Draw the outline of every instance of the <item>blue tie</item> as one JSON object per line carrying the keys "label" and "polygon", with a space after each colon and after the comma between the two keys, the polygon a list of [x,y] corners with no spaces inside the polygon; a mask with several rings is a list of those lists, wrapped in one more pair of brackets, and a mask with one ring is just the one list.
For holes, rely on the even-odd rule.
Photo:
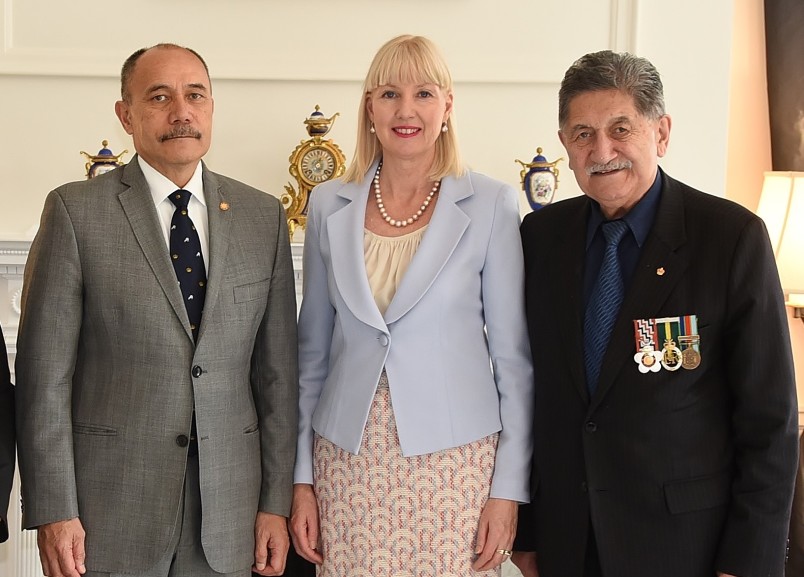
{"label": "blue tie", "polygon": [[199,236],[188,213],[188,204],[192,194],[188,191],[179,189],[170,195],[169,199],[176,207],[172,218],[169,239],[171,259],[179,283],[194,339],[197,339],[205,299],[206,283],[206,271]]}
{"label": "blue tie", "polygon": [[588,389],[591,397],[596,390],[603,357],[606,351],[612,328],[622,303],[624,291],[622,275],[618,255],[618,245],[629,227],[622,219],[603,223],[601,227],[606,243],[603,259],[597,280],[587,306],[584,323],[584,357]]}

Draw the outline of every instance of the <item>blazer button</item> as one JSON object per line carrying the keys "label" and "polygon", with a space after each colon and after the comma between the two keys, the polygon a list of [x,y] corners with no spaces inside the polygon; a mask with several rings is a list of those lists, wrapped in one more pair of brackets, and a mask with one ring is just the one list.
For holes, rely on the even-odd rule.
{"label": "blazer button", "polygon": [[197,365],[196,365],[192,367],[192,369],[191,373],[193,377],[198,378],[202,375],[203,371],[201,367]]}
{"label": "blazer button", "polygon": [[597,424],[593,421],[589,421],[585,423],[585,431],[588,433],[592,433],[596,432],[597,428]]}
{"label": "blazer button", "polygon": [[379,338],[379,341],[382,347],[387,347],[389,343],[389,339],[387,335],[383,334],[381,334]]}
{"label": "blazer button", "polygon": [[189,437],[183,434],[181,434],[177,436],[175,440],[177,445],[182,448],[187,447],[189,443]]}
{"label": "blazer button", "polygon": [[588,491],[588,486],[586,481],[582,481],[580,486],[582,494],[583,493],[587,493]]}

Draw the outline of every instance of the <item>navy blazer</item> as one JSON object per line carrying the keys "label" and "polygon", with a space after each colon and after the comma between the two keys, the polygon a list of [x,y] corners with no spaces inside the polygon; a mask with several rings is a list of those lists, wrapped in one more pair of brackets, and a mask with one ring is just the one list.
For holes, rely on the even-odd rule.
{"label": "navy blazer", "polygon": [[313,430],[347,451],[357,454],[381,371],[386,368],[401,448],[405,456],[424,454],[469,443],[496,432],[500,432],[491,496],[526,502],[532,447],[532,371],[524,315],[523,266],[516,191],[509,186],[476,173],[443,179],[433,215],[420,245],[384,316],[377,307],[367,280],[363,247],[365,211],[376,163],[360,183],[327,182],[313,191],[309,208],[304,251],[304,290],[299,322],[300,420],[295,483],[312,483]]}

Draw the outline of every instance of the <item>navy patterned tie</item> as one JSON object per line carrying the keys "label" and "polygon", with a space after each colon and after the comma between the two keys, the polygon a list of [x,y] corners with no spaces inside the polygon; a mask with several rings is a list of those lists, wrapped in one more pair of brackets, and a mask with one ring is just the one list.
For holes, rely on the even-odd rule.
{"label": "navy patterned tie", "polygon": [[188,204],[192,194],[188,191],[179,189],[168,197],[176,207],[172,218],[169,241],[171,258],[184,301],[194,339],[197,339],[205,299],[206,283],[206,271],[198,233],[188,213]]}
{"label": "navy patterned tie", "polygon": [[606,243],[603,259],[597,280],[587,305],[584,323],[584,356],[588,389],[591,397],[596,390],[603,357],[606,351],[611,331],[623,300],[624,289],[622,275],[618,255],[618,246],[629,226],[622,219],[603,223],[601,227]]}

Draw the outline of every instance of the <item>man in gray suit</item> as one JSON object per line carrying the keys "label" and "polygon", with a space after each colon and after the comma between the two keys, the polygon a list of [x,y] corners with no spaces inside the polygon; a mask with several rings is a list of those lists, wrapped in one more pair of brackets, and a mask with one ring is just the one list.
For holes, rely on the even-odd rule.
{"label": "man in gray suit", "polygon": [[[213,106],[207,66],[196,52],[174,45],[160,45],[135,52],[124,64],[121,77],[122,97],[114,109],[139,154],[126,166],[88,181],[64,185],[49,194],[26,268],[17,358],[17,417],[25,528],[36,528],[44,574],[51,577],[87,575],[184,576],[249,575],[252,568],[265,575],[282,574],[289,542],[285,520],[290,508],[297,424],[297,373],[294,282],[285,216],[276,198],[208,170],[200,160],[209,149]],[[199,259],[192,284],[182,276],[196,265],[173,266],[189,256]],[[175,238],[177,222],[189,232]],[[185,255],[183,243],[200,247]]]}

